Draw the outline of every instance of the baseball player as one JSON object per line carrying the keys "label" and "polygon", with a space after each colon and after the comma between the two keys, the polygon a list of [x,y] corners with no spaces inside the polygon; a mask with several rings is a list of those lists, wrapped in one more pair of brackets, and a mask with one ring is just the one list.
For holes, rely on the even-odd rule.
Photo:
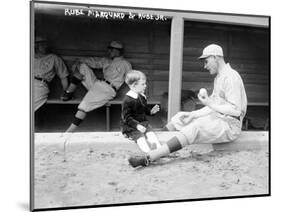
{"label": "baseball player", "polygon": [[151,127],[147,119],[146,115],[154,115],[160,110],[159,105],[155,105],[153,108],[148,107],[146,97],[144,93],[146,88],[146,78],[145,74],[136,70],[134,70],[127,73],[125,81],[130,89],[124,98],[122,106],[122,116],[121,123],[122,133],[131,139],[135,141],[142,152],[148,152],[153,149],[158,148],[161,146],[154,132],[152,132]]}
{"label": "baseball player", "polygon": [[49,92],[49,87],[48,85],[55,76],[56,74],[60,78],[63,89],[66,90],[68,86],[68,80],[67,78],[69,74],[66,66],[61,58],[54,54],[47,54],[47,41],[45,38],[37,36],[35,40],[35,55],[33,67],[34,84],[34,107],[36,112],[47,100]]}
{"label": "baseball player", "polygon": [[207,91],[203,89],[199,92],[198,97],[201,102],[205,106],[201,109],[190,112],[178,112],[166,126],[167,130],[176,130],[180,132],[177,135],[169,140],[158,149],[150,151],[145,155],[140,156],[136,155],[129,158],[129,164],[134,167],[149,165],[151,162],[156,160],[173,152],[177,151],[190,144],[199,143],[211,143],[230,142],[238,138],[241,132],[242,124],[243,119],[246,113],[247,103],[247,98],[243,82],[238,72],[232,69],[229,64],[225,64],[222,48],[218,45],[212,44],[203,49],[203,54],[198,58],[204,61],[204,67],[211,75],[215,75],[214,84],[214,88],[212,94],[208,96]]}
{"label": "baseball player", "polygon": [[[121,86],[124,82],[125,76],[127,72],[131,70],[131,64],[123,58],[123,46],[121,42],[117,41],[111,41],[108,47],[109,58],[105,58],[91,57],[82,59],[73,65],[73,76],[71,82],[62,99],[63,101],[67,101],[71,99],[73,93],[76,88],[78,83],[82,82],[82,83],[88,91],[82,100],[78,107],[78,111],[76,113],[74,119],[72,123],[66,131],[67,132],[73,132],[81,123],[85,118],[88,112],[93,110],[102,106],[115,97],[117,91]],[[97,69],[103,69],[103,76],[99,76],[90,68]]]}

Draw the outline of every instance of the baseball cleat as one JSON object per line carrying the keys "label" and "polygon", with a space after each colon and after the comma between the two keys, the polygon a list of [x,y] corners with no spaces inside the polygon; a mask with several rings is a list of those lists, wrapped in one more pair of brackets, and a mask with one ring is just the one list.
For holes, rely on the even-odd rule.
{"label": "baseball cleat", "polygon": [[149,157],[147,155],[143,155],[141,156],[133,156],[128,159],[130,165],[135,168],[136,167],[141,166],[145,167],[143,166],[148,166],[150,163]]}

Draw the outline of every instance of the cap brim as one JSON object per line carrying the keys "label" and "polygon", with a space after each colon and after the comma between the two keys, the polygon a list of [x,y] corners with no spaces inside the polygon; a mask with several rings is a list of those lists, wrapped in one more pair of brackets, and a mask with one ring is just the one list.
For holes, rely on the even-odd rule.
{"label": "cap brim", "polygon": [[204,59],[210,56],[208,55],[200,55],[202,56],[198,57],[198,60]]}

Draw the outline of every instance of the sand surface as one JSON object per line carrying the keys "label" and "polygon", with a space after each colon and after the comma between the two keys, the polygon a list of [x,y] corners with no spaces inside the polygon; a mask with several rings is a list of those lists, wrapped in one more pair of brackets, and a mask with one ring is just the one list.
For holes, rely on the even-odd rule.
{"label": "sand surface", "polygon": [[187,147],[180,151],[172,154],[168,157],[159,160],[148,167],[135,169],[129,166],[127,160],[129,156],[139,151],[134,143],[121,137],[119,133],[113,134],[108,137],[93,133],[76,133],[67,144],[66,156],[64,155],[63,144],[59,133],[37,133],[35,137],[35,177],[34,181],[35,195],[35,208],[48,208],[110,204],[144,202],[220,197],[268,194],[268,152],[264,150],[223,152],[219,151],[212,151],[212,145],[195,145]]}

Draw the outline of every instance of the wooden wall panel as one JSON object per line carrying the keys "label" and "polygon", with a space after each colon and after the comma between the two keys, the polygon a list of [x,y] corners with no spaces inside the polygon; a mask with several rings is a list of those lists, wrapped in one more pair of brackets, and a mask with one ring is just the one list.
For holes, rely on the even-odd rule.
{"label": "wooden wall panel", "polygon": [[[107,45],[110,40],[119,40],[123,42],[125,46],[125,57],[131,62],[134,69],[143,70],[147,75],[149,83],[148,88],[150,96],[160,95],[168,91],[169,69],[170,35],[170,22],[128,21],[116,21],[75,18],[56,17],[45,15],[37,15],[35,19],[36,29],[37,34],[45,35],[49,39],[52,51],[62,56],[68,67],[72,65],[75,60],[82,56],[106,56],[107,52]],[[201,54],[204,47],[211,43],[217,43],[223,47],[226,61],[241,74],[246,87],[246,91],[250,100],[257,99],[263,99],[268,102],[269,96],[268,92],[269,88],[269,34],[268,29],[262,29],[218,24],[214,24],[191,22],[186,21],[184,31],[182,89],[188,89],[197,90],[203,87],[212,89],[213,78],[203,67],[202,62],[197,59]]]}
{"label": "wooden wall panel", "polygon": [[38,15],[36,18],[36,33],[48,37],[52,52],[62,56],[68,67],[70,68],[75,60],[81,57],[94,56],[102,57],[103,56],[107,56],[107,45],[112,40],[119,40],[125,45],[125,52],[124,56],[131,62],[133,69],[143,70],[147,75],[149,84],[148,93],[151,95],[153,85],[151,83],[151,77],[154,70],[165,70],[168,75],[169,65],[170,35],[170,22],[127,21],[113,20],[100,20],[85,18],[76,18],[57,17],[45,15]]}
{"label": "wooden wall panel", "polygon": [[[208,84],[212,82],[212,77],[208,77],[208,72],[204,71],[202,62],[198,61],[197,59],[202,53],[203,48],[207,45],[213,43],[220,44],[223,48],[226,62],[229,62],[232,67],[239,72],[244,82],[249,101],[261,100],[268,101],[269,97],[269,40],[269,34],[268,29],[260,29],[217,24],[205,24],[193,22],[186,22],[185,27],[184,53],[183,72],[183,82],[182,90],[186,87],[191,87],[196,81],[204,87],[204,83]],[[193,89],[197,89],[199,85],[194,85]]]}

